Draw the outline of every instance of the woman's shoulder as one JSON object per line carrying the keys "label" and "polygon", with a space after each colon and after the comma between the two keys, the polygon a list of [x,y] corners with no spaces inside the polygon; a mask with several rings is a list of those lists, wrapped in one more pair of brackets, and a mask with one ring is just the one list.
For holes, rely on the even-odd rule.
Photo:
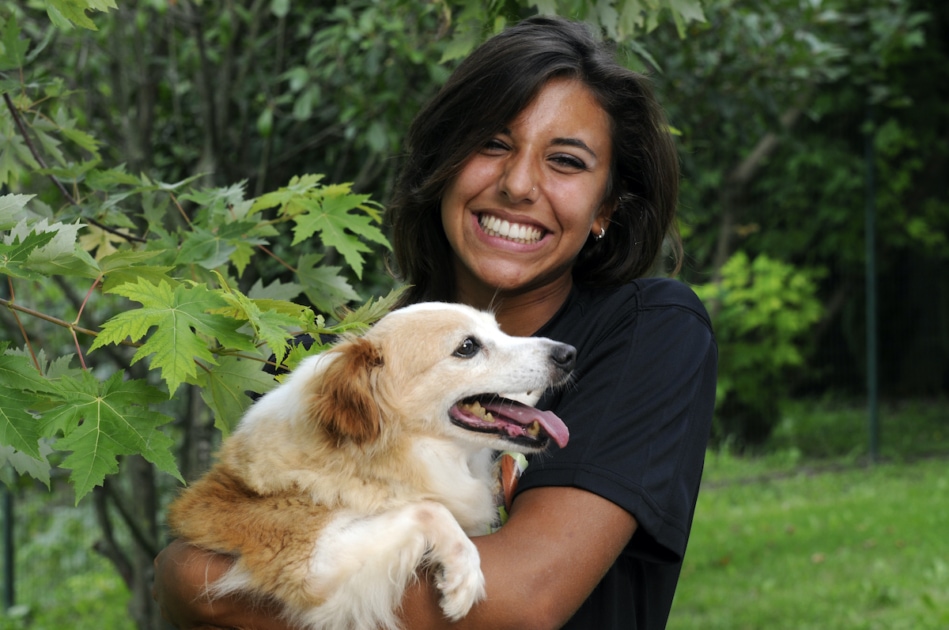
{"label": "woman's shoulder", "polygon": [[691,287],[685,283],[671,278],[642,278],[620,286],[611,288],[579,287],[575,295],[579,308],[588,316],[600,316],[608,318],[623,317],[639,313],[670,311],[678,310],[687,312],[711,328],[711,324],[706,308]]}
{"label": "woman's shoulder", "polygon": [[606,288],[577,285],[559,313],[536,333],[583,348],[598,347],[606,341],[611,345],[658,337],[699,336],[710,340],[714,338],[711,322],[702,302],[688,285],[677,280],[665,278],[637,279],[621,286]]}

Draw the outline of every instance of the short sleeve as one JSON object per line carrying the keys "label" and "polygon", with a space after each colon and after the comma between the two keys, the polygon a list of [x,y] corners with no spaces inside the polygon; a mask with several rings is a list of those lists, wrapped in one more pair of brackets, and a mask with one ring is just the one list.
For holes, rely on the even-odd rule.
{"label": "short sleeve", "polygon": [[623,507],[637,519],[639,529],[625,552],[651,562],[682,562],[695,505],[714,408],[717,350],[708,317],[700,301],[687,286],[672,280],[641,280],[620,290],[579,292],[556,318],[538,333],[578,347],[578,361],[573,384],[549,395],[540,403],[558,414],[571,430],[567,447],[534,457],[518,486],[518,492],[537,486],[572,486],[591,491]]}

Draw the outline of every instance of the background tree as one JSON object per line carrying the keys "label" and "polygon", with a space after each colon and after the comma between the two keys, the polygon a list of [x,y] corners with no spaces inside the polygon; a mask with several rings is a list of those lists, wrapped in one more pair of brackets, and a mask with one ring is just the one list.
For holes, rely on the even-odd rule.
{"label": "background tree", "polygon": [[[779,418],[778,402],[793,393],[862,393],[865,381],[864,213],[867,201],[868,164],[876,171],[874,197],[877,206],[881,337],[894,342],[882,344],[881,381],[889,395],[934,395],[949,390],[949,342],[946,338],[946,234],[949,229],[949,202],[941,173],[947,168],[947,8],[939,3],[896,0],[801,2],[786,0],[753,3],[727,0],[706,3],[707,23],[690,25],[690,36],[681,41],[670,29],[658,29],[649,39],[649,49],[661,70],[655,73],[680,141],[685,177],[682,202],[690,264],[685,276],[696,283],[713,282],[718,288],[705,292],[723,344],[717,437],[751,445],[764,441]],[[741,260],[754,261],[761,255],[797,267],[808,286],[784,284],[775,295],[762,284],[749,293],[756,277]],[[776,339],[773,319],[754,329],[747,325],[768,310],[798,319],[790,354],[775,350],[761,338]],[[822,312],[797,307],[803,289],[823,304]],[[757,347],[773,369],[765,369],[744,350],[733,352],[733,342],[744,348]],[[742,276],[746,281],[740,309],[728,291]]]}

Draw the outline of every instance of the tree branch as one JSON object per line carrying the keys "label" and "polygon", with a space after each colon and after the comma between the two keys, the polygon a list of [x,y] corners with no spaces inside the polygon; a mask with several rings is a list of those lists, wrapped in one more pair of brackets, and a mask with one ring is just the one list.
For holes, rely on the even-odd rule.
{"label": "tree branch", "polygon": [[[20,134],[35,160],[44,170],[48,170],[47,165],[33,142],[19,113],[8,93],[4,92],[3,97]],[[104,230],[130,242],[147,243],[146,239],[128,234],[104,224],[93,218],[84,216],[85,220]],[[50,173],[49,178],[67,201],[72,205],[82,210],[82,206],[73,197],[60,180]]]}

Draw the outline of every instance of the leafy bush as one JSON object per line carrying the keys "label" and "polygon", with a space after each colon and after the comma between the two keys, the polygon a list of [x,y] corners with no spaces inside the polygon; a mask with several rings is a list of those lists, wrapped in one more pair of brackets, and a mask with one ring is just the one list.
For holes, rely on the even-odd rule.
{"label": "leafy bush", "polygon": [[779,420],[777,404],[790,393],[790,377],[793,369],[804,364],[809,342],[808,332],[821,317],[822,307],[817,297],[816,280],[822,275],[818,271],[797,269],[786,263],[761,255],[752,260],[740,250],[722,267],[719,281],[694,288],[711,313],[720,351],[715,439],[732,441],[741,446],[759,444],[766,440]]}

